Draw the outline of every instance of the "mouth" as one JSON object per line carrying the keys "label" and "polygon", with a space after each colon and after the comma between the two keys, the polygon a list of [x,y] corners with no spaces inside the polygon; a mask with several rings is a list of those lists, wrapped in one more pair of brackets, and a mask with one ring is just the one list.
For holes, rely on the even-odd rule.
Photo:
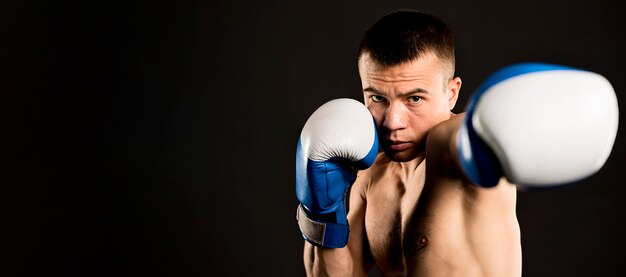
{"label": "mouth", "polygon": [[399,151],[405,150],[411,146],[411,144],[410,142],[400,141],[386,141],[386,143],[387,145],[390,150]]}

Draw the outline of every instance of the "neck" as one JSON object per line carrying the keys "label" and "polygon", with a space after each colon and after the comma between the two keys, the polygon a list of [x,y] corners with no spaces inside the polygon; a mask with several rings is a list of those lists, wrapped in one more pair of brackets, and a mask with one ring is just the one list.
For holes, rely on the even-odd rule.
{"label": "neck", "polygon": [[421,153],[414,158],[410,160],[402,162],[398,162],[402,169],[406,171],[412,171],[418,168],[422,163],[425,159],[425,153]]}

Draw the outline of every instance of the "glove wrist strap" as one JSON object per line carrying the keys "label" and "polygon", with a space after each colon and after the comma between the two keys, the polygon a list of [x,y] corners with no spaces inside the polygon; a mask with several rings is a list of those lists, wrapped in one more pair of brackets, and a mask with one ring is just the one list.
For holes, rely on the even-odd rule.
{"label": "glove wrist strap", "polygon": [[345,224],[333,223],[314,219],[308,216],[302,205],[299,205],[297,209],[296,217],[301,232],[304,239],[315,245],[327,248],[342,248],[347,244],[349,232],[349,226]]}

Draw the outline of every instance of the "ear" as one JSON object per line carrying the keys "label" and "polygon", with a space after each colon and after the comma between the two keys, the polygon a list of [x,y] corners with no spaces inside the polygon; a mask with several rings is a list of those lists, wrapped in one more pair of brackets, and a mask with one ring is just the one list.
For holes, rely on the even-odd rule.
{"label": "ear", "polygon": [[448,94],[448,104],[449,110],[451,110],[455,107],[460,91],[462,83],[462,81],[460,77],[456,77],[454,78],[448,82],[447,90]]}

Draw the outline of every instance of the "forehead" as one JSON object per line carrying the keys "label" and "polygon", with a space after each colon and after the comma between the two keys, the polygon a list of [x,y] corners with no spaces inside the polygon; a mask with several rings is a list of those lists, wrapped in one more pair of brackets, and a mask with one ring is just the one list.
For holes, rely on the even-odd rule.
{"label": "forehead", "polygon": [[368,53],[363,54],[359,59],[359,73],[362,78],[372,79],[389,78],[400,78],[398,79],[412,78],[421,75],[443,75],[444,67],[440,59],[432,52],[430,51],[423,54],[418,58],[397,65],[387,66],[380,65],[373,60]]}
{"label": "forehead", "polygon": [[390,66],[381,65],[372,60],[368,53],[363,54],[359,59],[359,73],[362,81],[406,81],[414,79],[434,78],[443,77],[444,73],[444,67],[437,55],[430,51],[421,55],[420,57],[401,64]]}

